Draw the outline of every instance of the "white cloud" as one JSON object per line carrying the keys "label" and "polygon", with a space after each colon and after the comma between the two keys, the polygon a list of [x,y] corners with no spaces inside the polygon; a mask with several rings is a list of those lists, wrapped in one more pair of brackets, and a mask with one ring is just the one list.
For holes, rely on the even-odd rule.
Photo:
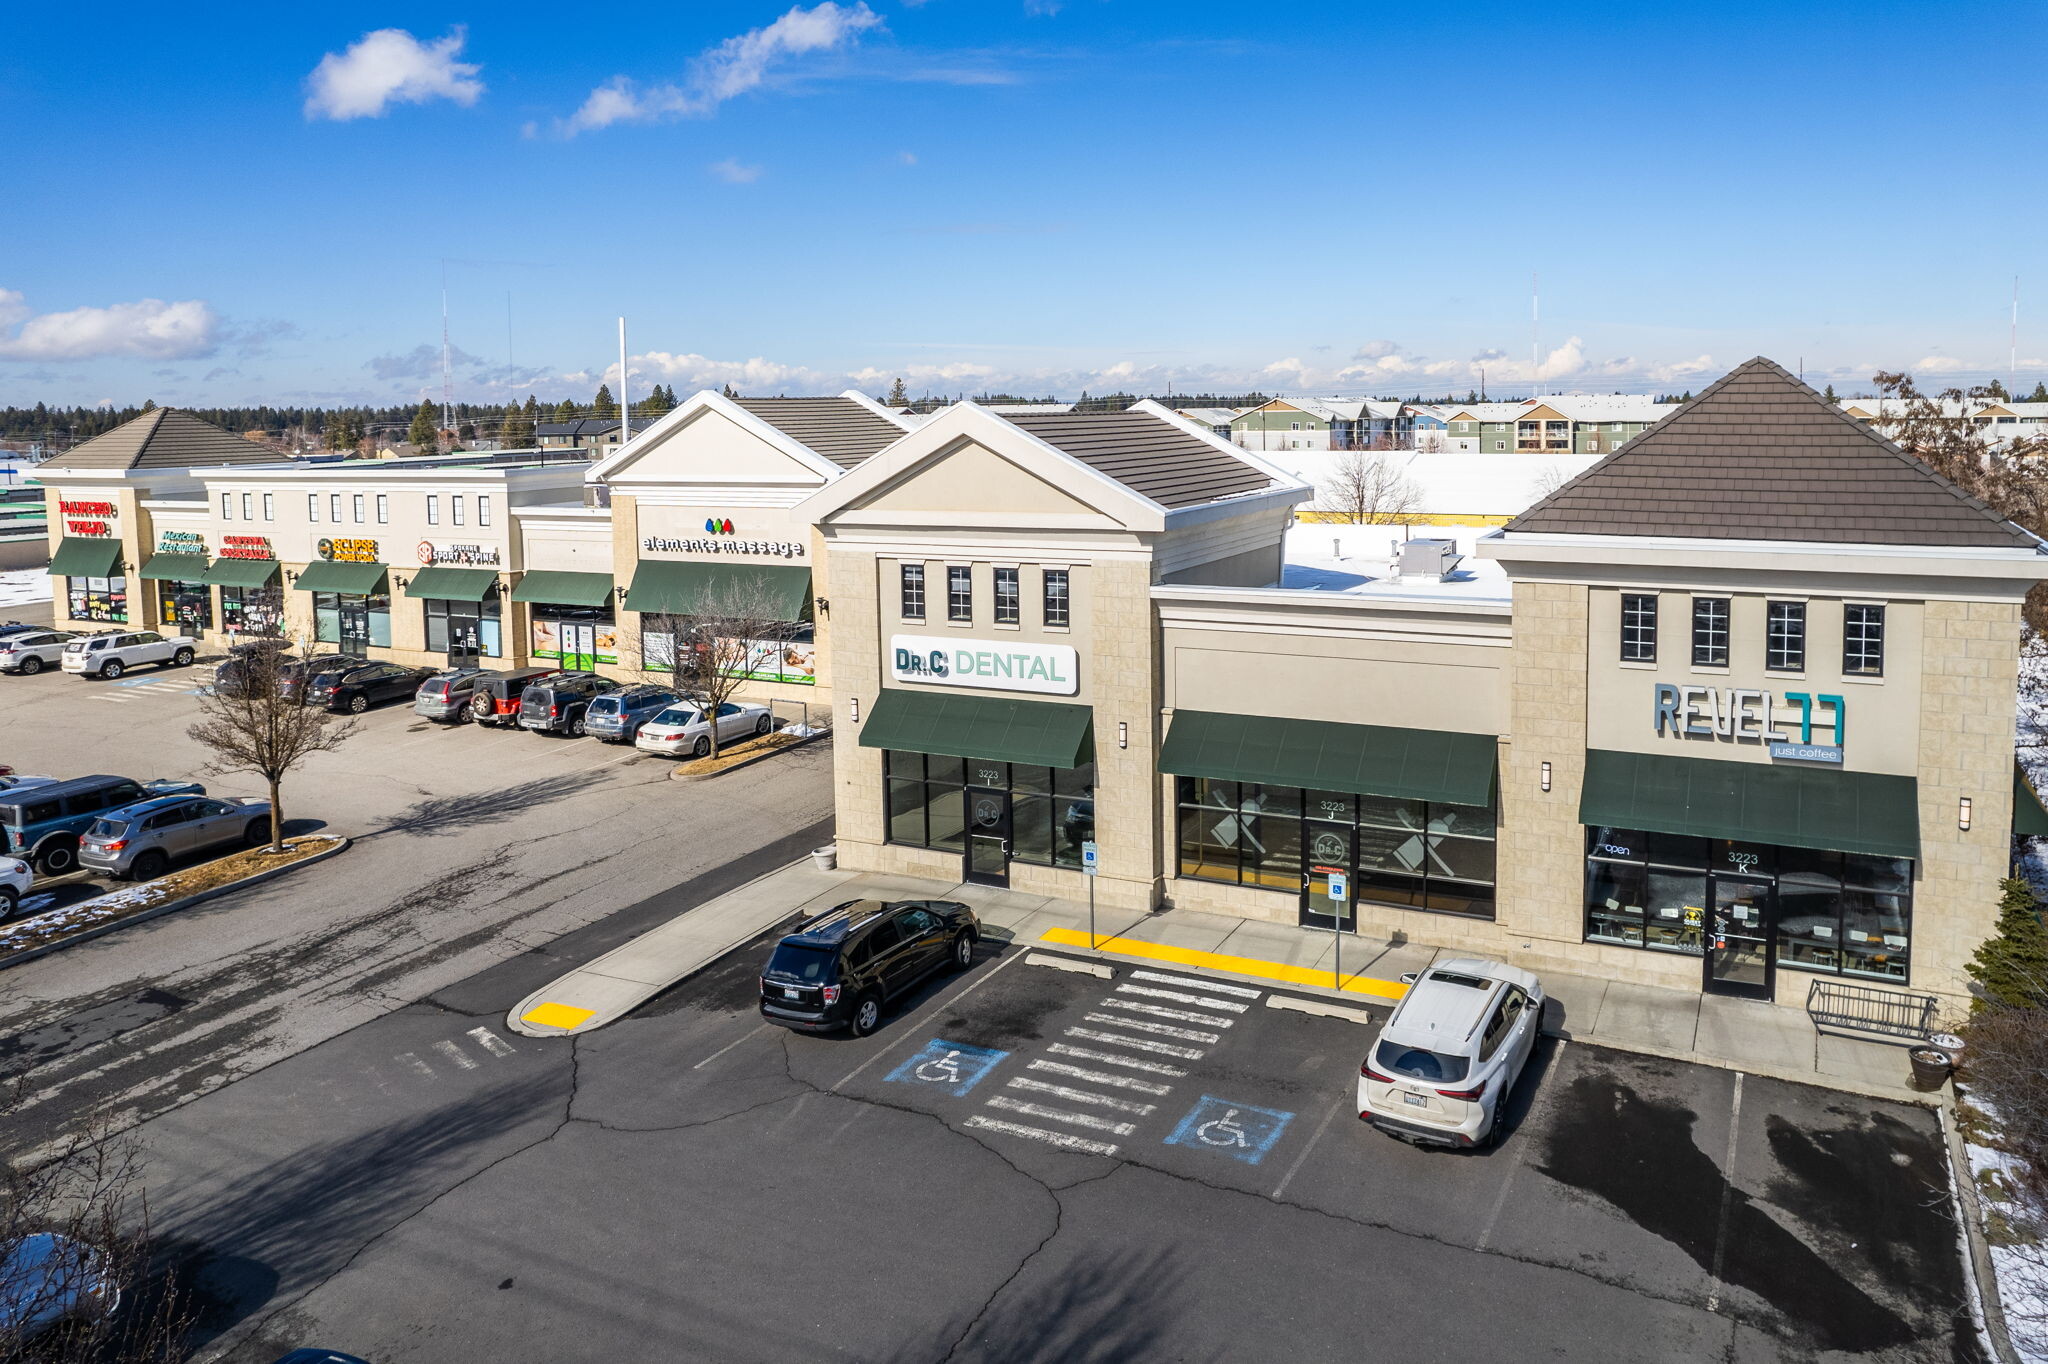
{"label": "white cloud", "polygon": [[394,103],[420,103],[443,97],[466,107],[474,104],[486,88],[477,77],[480,66],[456,61],[467,37],[460,27],[444,37],[425,44],[401,28],[371,31],[341,53],[327,53],[308,78],[305,117],[339,120],[381,116]]}
{"label": "white cloud", "polygon": [[918,164],[918,156],[913,152],[905,150],[898,153],[896,158],[899,164],[906,166],[914,166]]}
{"label": "white cloud", "polygon": [[103,307],[82,307],[62,312],[34,315],[20,292],[0,288],[0,359],[36,361],[80,360],[124,356],[164,360],[193,358],[210,354],[220,342],[220,318],[203,300],[170,301],[146,299]]}
{"label": "white cloud", "polygon": [[1961,358],[1936,354],[1922,357],[1911,367],[1914,372],[1937,374],[1947,374],[1967,371],[1979,368],[1970,364]]}
{"label": "white cloud", "polygon": [[743,164],[736,159],[730,157],[708,166],[709,173],[728,184],[750,184],[760,179],[764,169],[760,166]]}
{"label": "white cloud", "polygon": [[574,115],[556,125],[566,137],[626,121],[652,121],[665,118],[710,116],[723,103],[762,85],[774,67],[794,56],[851,46],[862,32],[882,24],[882,19],[861,0],[849,6],[825,0],[807,9],[797,5],[770,24],[733,37],[698,56],[684,84],[666,83],[643,87],[625,75],[616,76],[594,89]]}

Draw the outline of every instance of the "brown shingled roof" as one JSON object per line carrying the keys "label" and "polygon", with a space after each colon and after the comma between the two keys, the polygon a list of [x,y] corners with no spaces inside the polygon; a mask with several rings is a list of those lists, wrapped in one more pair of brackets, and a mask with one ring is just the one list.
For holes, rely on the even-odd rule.
{"label": "brown shingled roof", "polygon": [[2034,538],[1909,454],[1832,405],[1777,364],[1760,356],[1737,367],[1686,405],[1506,524],[1507,531],[1890,545],[2033,548]]}
{"label": "brown shingled roof", "polygon": [[1015,414],[1003,419],[1171,510],[1262,490],[1274,482],[1268,474],[1165,421],[1142,411],[1082,414]]}
{"label": "brown shingled roof", "polygon": [[157,407],[42,464],[44,470],[113,470],[203,467],[229,465],[291,462],[288,456],[223,429],[180,409]]}
{"label": "brown shingled roof", "polygon": [[906,430],[859,403],[844,397],[799,397],[795,398],[740,398],[737,405],[844,469],[851,469],[906,434]]}

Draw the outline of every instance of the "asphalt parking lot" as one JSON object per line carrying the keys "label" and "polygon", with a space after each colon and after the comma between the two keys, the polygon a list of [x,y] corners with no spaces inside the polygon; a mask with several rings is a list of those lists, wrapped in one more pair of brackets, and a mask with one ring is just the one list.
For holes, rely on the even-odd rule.
{"label": "asphalt parking lot", "polygon": [[1364,1127],[1351,1107],[1356,1068],[1377,1026],[1297,1014],[1171,971],[1118,970],[1113,981],[1043,968],[994,943],[970,973],[934,982],[867,1040],[796,1035],[760,1023],[753,1004],[765,939],[660,997],[627,1021],[576,1041],[508,1037],[501,1012],[539,982],[532,962],[508,961],[147,1125],[162,1217],[206,1303],[215,1357],[262,1362],[293,1345],[318,1344],[379,1360],[626,1358],[937,1360],[1307,1359],[1975,1360],[1935,1119],[1915,1108],[1589,1047],[1546,1044],[1520,1088],[1503,1147],[1475,1155],[1416,1150]]}

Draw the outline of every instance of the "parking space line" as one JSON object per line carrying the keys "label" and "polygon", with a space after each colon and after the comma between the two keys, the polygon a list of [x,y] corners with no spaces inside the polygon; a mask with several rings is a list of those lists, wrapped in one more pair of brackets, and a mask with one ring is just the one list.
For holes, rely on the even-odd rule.
{"label": "parking space line", "polygon": [[[984,986],[1005,968],[1024,957],[1023,953],[1012,953],[999,962],[980,979],[946,1001],[947,1007],[953,1007]],[[834,1092],[839,1091],[876,1062],[905,1042],[912,1041],[915,1037],[905,1037],[897,1042],[881,1048],[829,1088]]]}
{"label": "parking space line", "polygon": [[[1065,1029],[1065,1035],[1099,1043],[1114,1044],[1188,1060],[1199,1060],[1204,1054],[1203,1050],[1140,1038],[1134,1038],[1076,1027]],[[1125,1020],[1104,1018],[1100,1021],[1119,1023]]]}
{"label": "parking space line", "polygon": [[1130,973],[1132,979],[1156,982],[1203,990],[1207,992],[1227,994],[1255,1000],[1262,991],[1258,989],[1213,981],[1141,970],[1136,970]]}
{"label": "parking space line", "polygon": [[[1497,1191],[1486,1221],[1474,1248],[1482,1252],[1487,1250],[1515,1178],[1522,1166],[1524,1145],[1518,1141],[1506,1174]],[[1553,1091],[1547,1087],[1539,1090],[1523,1120],[1523,1125],[1530,1125]],[[1546,1074],[1554,1072],[1568,1042],[1560,1038]],[[1497,1102],[1506,1102],[1510,1094],[1504,1093]]]}
{"label": "parking space line", "polygon": [[1136,1031],[1213,1045],[1220,1041],[1220,1034],[1205,1032],[1137,1019],[1098,1013],[1084,1014],[1084,1021],[1130,1029]]}
{"label": "parking space line", "polygon": [[773,1025],[765,1022],[758,1025],[753,1029],[694,1065],[691,1070],[700,1070],[751,1038],[770,1029]]}
{"label": "parking space line", "polygon": [[1116,1075],[1058,1062],[1034,1060],[1026,1065],[1029,1070],[1062,1075],[1116,1088],[1128,1089],[1163,1097],[1171,1091],[1171,1086],[1140,1080],[1130,1076]]}
{"label": "parking space line", "polygon": [[1735,1075],[1731,1106],[1730,1127],[1725,1160],[1722,1167],[1723,1187],[1717,1222],[1715,1245],[1707,1305],[1708,1311],[1718,1311],[1720,1305],[1728,1224],[1735,1188],[1735,1168],[1744,1074],[1738,1070]]}
{"label": "parking space line", "polygon": [[1181,1022],[1198,1023],[1214,1027],[1231,1027],[1235,1020],[1227,1017],[1169,1008],[1138,1001],[1111,998],[1101,1001],[1101,1007],[1118,1009]]}
{"label": "parking space line", "polygon": [[1097,1094],[1087,1091],[1031,1079],[1027,1077],[1016,1077],[1008,1082],[1006,1088],[1045,1094],[1071,1102],[1087,1103],[1145,1117],[1156,1110],[1154,1105]]}
{"label": "parking space line", "polygon": [[1339,1111],[1343,1109],[1350,1100],[1341,1095],[1318,1125],[1309,1142],[1291,1164],[1270,1196],[1274,1200],[1280,1199],[1286,1188],[1304,1163]]}
{"label": "parking space line", "polygon": [[1101,1117],[1093,1114],[1075,1113],[1009,1098],[999,1094],[988,1099],[987,1106],[1034,1117],[1112,1133],[1125,1138],[1135,1132],[1135,1124]]}
{"label": "parking space line", "polygon": [[1095,1141],[1072,1134],[1045,1130],[976,1114],[967,1118],[964,1123],[966,1127],[999,1132],[1009,1135],[1041,1141],[1066,1149],[1113,1157],[1119,1149],[1116,1144]]}
{"label": "parking space line", "polygon": [[1129,984],[1120,984],[1116,992],[1161,999],[1239,1014],[1243,1013],[1250,1007],[1247,1003],[1217,999],[1184,992],[1167,990]]}

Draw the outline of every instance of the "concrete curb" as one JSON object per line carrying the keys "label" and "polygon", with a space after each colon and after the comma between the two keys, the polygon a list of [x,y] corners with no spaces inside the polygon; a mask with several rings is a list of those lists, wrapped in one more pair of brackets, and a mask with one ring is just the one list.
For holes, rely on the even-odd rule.
{"label": "concrete curb", "polygon": [[1944,1104],[1939,1114],[1946,1144],[1952,1193],[1967,1253],[1974,1297],[1972,1305],[1978,1324],[2001,1364],[2021,1364],[2020,1357],[2012,1344],[1983,1227],[1984,1210],[1970,1167],[1960,1130],[1951,1107]]}
{"label": "concrete curb", "polygon": [[669,780],[680,782],[697,782],[713,780],[831,737],[833,730],[827,729],[788,744],[769,749],[715,772],[695,774],[683,773],[680,768],[670,773]]}
{"label": "concrete curb", "polygon": [[234,882],[162,904],[110,922],[76,932],[63,938],[20,951],[0,958],[0,969],[22,964],[48,954],[157,917],[186,909],[216,898],[261,884],[335,856],[352,846],[352,839],[343,836],[335,846],[285,865],[259,872]]}

